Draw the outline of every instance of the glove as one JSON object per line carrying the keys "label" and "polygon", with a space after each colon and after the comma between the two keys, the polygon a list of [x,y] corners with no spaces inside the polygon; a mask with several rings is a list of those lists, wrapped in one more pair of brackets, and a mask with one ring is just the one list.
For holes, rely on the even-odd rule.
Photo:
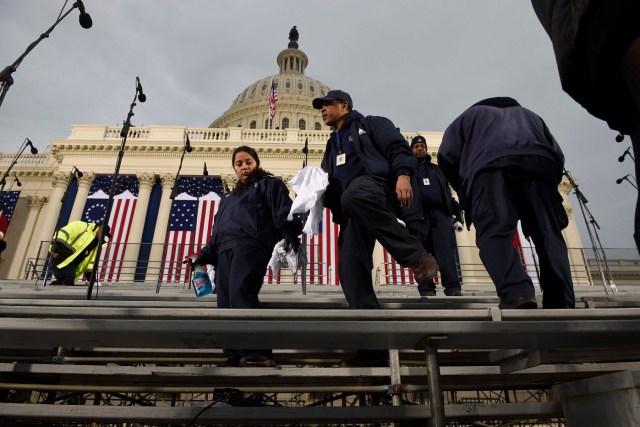
{"label": "glove", "polygon": [[464,225],[465,222],[464,217],[464,211],[460,210],[455,216],[455,221],[459,222]]}
{"label": "glove", "polygon": [[284,239],[284,248],[285,252],[289,252],[291,249],[296,253],[298,253],[301,244],[300,239],[297,235],[286,235]]}

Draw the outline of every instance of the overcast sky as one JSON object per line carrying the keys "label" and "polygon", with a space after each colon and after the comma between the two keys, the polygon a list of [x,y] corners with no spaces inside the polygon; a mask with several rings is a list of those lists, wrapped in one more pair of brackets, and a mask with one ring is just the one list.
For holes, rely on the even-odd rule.
{"label": "overcast sky", "polygon": [[[442,131],[465,109],[483,97],[510,96],[542,116],[565,152],[566,167],[579,181],[579,187],[589,201],[587,206],[600,227],[599,235],[604,247],[633,248],[632,229],[635,191],[626,181],[617,186],[616,179],[634,171],[630,157],[620,164],[618,158],[630,144],[629,139],[616,144],[615,133],[605,123],[593,117],[561,90],[551,44],[528,0],[353,0],[345,1],[287,0],[84,0],[84,4],[94,23],[91,29],[81,28],[76,9],[24,59],[0,108],[0,152],[16,152],[27,136],[43,152],[51,140],[67,138],[73,124],[122,125],[135,92],[135,77],[139,75],[148,101],[135,107],[134,126],[173,125],[204,128],[224,112],[242,89],[259,79],[278,72],[275,56],[287,46],[289,29],[296,24],[300,33],[299,47],[310,57],[306,74],[330,86],[351,92],[356,109],[366,115],[384,115],[404,131]],[[57,19],[65,0],[0,0],[0,69],[11,64]],[[575,196],[571,196],[585,248],[591,246]]]}

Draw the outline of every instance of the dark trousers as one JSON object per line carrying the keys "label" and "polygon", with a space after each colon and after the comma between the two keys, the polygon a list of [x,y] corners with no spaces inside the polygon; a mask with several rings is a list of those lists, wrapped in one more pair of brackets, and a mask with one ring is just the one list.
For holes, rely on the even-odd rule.
{"label": "dark trousers", "polygon": [[53,268],[53,272],[54,276],[58,282],[62,285],[72,286],[75,282],[76,270],[77,266],[75,262],[72,261],[71,263],[61,268],[54,264]]}
{"label": "dark trousers", "polygon": [[553,184],[542,177],[525,172],[516,167],[486,170],[475,178],[471,193],[472,197],[470,214],[476,230],[476,243],[480,251],[480,257],[496,287],[497,293],[502,301],[511,301],[521,297],[530,298],[534,297],[534,288],[531,280],[524,270],[519,256],[513,245],[514,236],[517,230],[517,222],[520,218],[525,235],[530,235],[535,245],[540,265],[540,283],[543,293],[543,308],[572,308],[576,305],[569,264],[567,247],[561,232],[568,224],[568,219],[561,202],[562,198]]}
{"label": "dark trousers", "polygon": [[[260,303],[258,295],[262,286],[270,254],[257,243],[253,245],[239,245],[218,254],[218,263],[214,280],[217,293],[217,308],[260,308]],[[249,354],[259,354],[272,358],[272,350],[255,350],[227,349],[223,351],[227,356],[240,358]]]}
{"label": "dark trousers", "polygon": [[387,197],[396,197],[395,193],[389,195],[386,185],[368,176],[362,176],[353,180],[342,194],[341,203],[345,221],[342,225],[338,241],[339,250],[338,271],[344,294],[350,307],[357,309],[371,309],[380,308],[374,289],[371,275],[373,267],[372,256],[376,239],[402,266],[410,266],[417,263],[423,249],[420,241],[398,222],[396,216],[387,203]]}
{"label": "dark trousers", "polygon": [[[456,248],[457,244],[452,226],[452,219],[450,215],[441,209],[435,208],[427,209],[423,208],[424,221],[418,222],[413,222],[408,225],[410,229],[419,238],[422,243],[423,247],[435,257],[438,263],[443,287],[447,290],[461,290],[461,285],[458,273],[456,254]],[[436,290],[434,279],[430,279],[418,284],[419,291]]]}

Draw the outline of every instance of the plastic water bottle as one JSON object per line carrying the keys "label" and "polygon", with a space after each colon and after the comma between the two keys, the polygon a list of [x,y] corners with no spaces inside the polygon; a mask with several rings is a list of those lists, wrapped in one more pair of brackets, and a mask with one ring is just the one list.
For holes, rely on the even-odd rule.
{"label": "plastic water bottle", "polygon": [[[202,297],[214,293],[214,289],[207,272],[204,267],[200,265],[196,265],[192,264],[194,273],[191,283],[192,283],[196,297]],[[194,261],[195,257],[190,260]]]}

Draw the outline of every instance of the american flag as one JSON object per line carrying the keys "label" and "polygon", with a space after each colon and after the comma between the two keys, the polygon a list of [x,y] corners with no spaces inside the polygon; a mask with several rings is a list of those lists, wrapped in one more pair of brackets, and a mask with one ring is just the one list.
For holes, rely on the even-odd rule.
{"label": "american flag", "polygon": [[[519,256],[525,272],[530,276],[534,285],[539,285],[539,279],[536,266],[537,260],[535,257],[535,247],[532,242],[527,240],[523,233],[520,221],[519,220],[516,234],[514,235],[513,245]],[[526,247],[525,242],[527,242]]]}
{"label": "american flag", "polygon": [[209,240],[212,234],[213,220],[219,206],[220,199],[223,192],[221,178],[187,178],[179,179],[177,192],[169,220],[169,229],[166,242],[167,246],[164,259],[162,273],[162,280],[166,282],[173,282],[186,283],[189,279],[190,271],[183,262],[186,256],[198,252]]}
{"label": "american flag", "polygon": [[[415,283],[413,273],[410,268],[401,266],[387,251],[384,247],[383,249],[384,257],[384,273],[386,277],[386,283],[396,285],[411,285]],[[438,284],[438,276],[434,279]]]}
{"label": "american flag", "polygon": [[[116,183],[116,189],[113,204],[108,223],[112,237],[108,247],[102,249],[100,260],[101,261],[100,280],[113,281],[118,282],[120,275],[133,215],[137,201],[138,189],[138,182],[135,176],[121,176]],[[107,207],[108,197],[112,181],[112,176],[100,176],[95,179],[86,202],[82,217],[82,221],[101,224],[104,219]]]}
{"label": "american flag", "polygon": [[18,191],[4,191],[0,193],[0,201],[1,205],[0,209],[0,232],[6,235],[7,229],[11,221],[18,199],[20,192]]}
{"label": "american flag", "polygon": [[308,280],[308,284],[327,284],[340,285],[338,273],[338,238],[340,229],[339,225],[332,222],[330,210],[325,208],[322,222],[320,224],[320,233],[308,240],[307,253],[309,265],[307,270]]}
{"label": "american flag", "polygon": [[272,122],[274,118],[276,113],[276,104],[278,100],[278,97],[276,89],[276,84],[274,80],[272,78],[271,89],[269,95],[269,108],[270,118]]}
{"label": "american flag", "polygon": [[[268,267],[267,270],[265,277],[265,282],[268,284],[280,284],[282,269],[279,270],[277,274],[274,275],[272,270],[271,267]],[[296,271],[296,275],[294,277],[294,283],[296,283],[297,273]]]}

